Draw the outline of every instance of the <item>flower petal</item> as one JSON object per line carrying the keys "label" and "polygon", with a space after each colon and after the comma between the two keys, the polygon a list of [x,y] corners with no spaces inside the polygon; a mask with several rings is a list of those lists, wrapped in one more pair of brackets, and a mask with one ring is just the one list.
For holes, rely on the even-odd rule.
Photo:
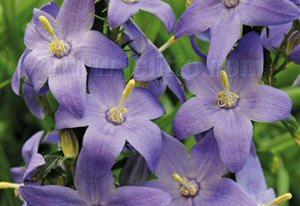
{"label": "flower petal", "polygon": [[300,64],[300,46],[298,45],[291,54],[290,57],[291,60],[297,64]]}
{"label": "flower petal", "polygon": [[127,119],[122,125],[122,132],[118,135],[125,137],[128,142],[144,157],[148,164],[149,169],[153,171],[156,167],[158,163],[160,156],[162,148],[162,135],[160,130],[158,126],[157,126],[152,122],[148,120],[140,119]]}
{"label": "flower petal", "polygon": [[175,34],[176,38],[178,38],[182,36],[187,36],[197,34],[206,30],[216,23],[225,11],[225,8],[221,1],[215,0],[211,0],[207,1],[203,1],[200,3],[196,3],[194,4],[189,8],[187,10],[180,18],[176,26],[175,30]]}
{"label": "flower petal", "polygon": [[239,8],[239,12],[241,16],[243,23],[250,26],[266,26],[277,25],[287,23],[299,18],[300,14],[299,10],[295,4],[288,0],[267,0],[261,1],[245,0],[240,2]]}
{"label": "flower petal", "polygon": [[230,77],[230,82],[232,90],[239,93],[244,91],[256,84],[260,81],[263,73],[264,61],[263,47],[261,41],[259,37],[256,33],[252,32],[247,34],[240,40],[238,45],[229,56],[227,64],[227,68],[229,79]]}
{"label": "flower petal", "polygon": [[49,87],[51,91],[59,103],[66,108],[69,112],[73,114],[77,117],[82,117],[85,109],[86,93],[86,83],[87,79],[86,75],[87,75],[86,69],[82,62],[77,60],[74,58],[67,57],[58,60],[55,69],[55,73],[49,76]]}
{"label": "flower petal", "polygon": [[132,17],[130,16],[132,16],[138,12],[139,10],[138,6],[135,4],[129,4],[119,0],[110,0],[108,10],[108,21],[110,26],[114,28],[118,27],[122,24],[124,23]]}
{"label": "flower petal", "polygon": [[129,186],[125,187],[120,187],[115,193],[112,197],[108,204],[109,205],[136,206],[167,206],[170,202],[170,197],[167,193],[157,189],[145,187],[134,187]]}
{"label": "flower petal", "polygon": [[14,167],[10,169],[10,172],[13,178],[14,182],[20,184],[24,182],[23,179],[26,168],[27,167]]}
{"label": "flower petal", "polygon": [[44,133],[41,131],[35,134],[26,141],[22,148],[22,156],[25,162],[28,163],[29,163],[33,155],[35,155],[38,151],[39,146]]}
{"label": "flower petal", "polygon": [[23,94],[24,100],[31,113],[35,116],[40,119],[44,119],[45,115],[45,113],[43,107],[41,107],[38,101],[38,96],[34,90],[32,84],[25,81],[23,85]]}
{"label": "flower petal", "polygon": [[114,181],[113,177],[111,173],[111,168],[115,162],[117,157],[111,153],[114,146],[120,143],[119,151],[120,151],[125,143],[125,140],[121,141],[118,141],[111,136],[107,137],[104,135],[102,136],[99,132],[101,131],[101,127],[89,127],[86,132],[84,139],[84,143],[78,160],[77,165],[75,180],[76,189],[77,189],[80,195],[90,202],[95,205],[99,204],[103,201],[107,200],[114,189]]}
{"label": "flower petal", "polygon": [[251,151],[246,163],[242,169],[238,172],[236,174],[236,179],[239,185],[240,185],[244,188],[246,192],[256,199],[261,199],[261,198],[267,189],[267,186],[262,167],[259,159],[256,153],[256,151],[254,143],[253,142],[251,149]]}
{"label": "flower petal", "polygon": [[24,60],[28,54],[30,52],[27,50],[25,50],[21,56],[18,62],[18,64],[15,72],[12,79],[11,86],[13,91],[16,95],[20,95],[20,93],[21,79],[25,76],[24,65]]}
{"label": "flower petal", "polygon": [[292,106],[292,102],[288,95],[284,92],[278,89],[269,86],[263,85],[258,85],[255,87],[241,98],[240,104],[239,104],[243,111],[248,117],[250,119],[254,121],[265,122],[272,122],[285,119],[289,117],[291,110]]}
{"label": "flower petal", "polygon": [[126,115],[127,119],[135,119],[139,118],[151,120],[154,119],[161,117],[164,113],[164,109],[163,108],[156,97],[153,96],[147,89],[141,88],[135,88],[133,92],[129,97],[126,103],[125,102],[125,106],[128,111]]}
{"label": "flower petal", "polygon": [[54,18],[56,18],[58,14],[60,9],[59,8],[59,7],[56,2],[51,2],[41,7],[41,11],[42,10],[48,13]]}
{"label": "flower petal", "polygon": [[250,148],[252,140],[253,130],[252,124],[250,120],[241,113],[233,109],[221,109],[220,112],[214,115],[214,132],[218,145],[221,157],[225,165],[230,171],[235,172],[240,170],[245,164],[250,152]]}
{"label": "flower petal", "polygon": [[163,81],[165,81],[167,86],[168,86],[171,91],[177,96],[181,103],[185,102],[186,100],[184,89],[182,84],[178,77],[177,77],[175,73],[173,73],[170,69],[170,72],[166,74],[163,78]]}
{"label": "flower petal", "polygon": [[22,197],[30,206],[41,206],[39,205],[48,206],[52,206],[56,205],[63,206],[88,206],[88,205],[85,201],[81,199],[76,191],[72,189],[66,187],[58,186],[24,186],[20,188],[20,192]]}
{"label": "flower petal", "polygon": [[241,36],[241,32],[242,24],[239,16],[233,8],[232,10],[228,10],[224,16],[211,28],[211,43],[207,59],[207,65],[210,71],[215,75],[219,73],[222,67],[223,62],[234,45]]}
{"label": "flower petal", "polygon": [[184,139],[192,135],[198,134],[205,131],[209,130],[213,125],[211,115],[219,110],[216,103],[216,100],[208,98],[209,99],[195,97],[185,102],[176,115],[174,122],[174,130],[177,136],[176,137],[180,139]]}
{"label": "flower petal", "polygon": [[240,186],[230,179],[224,178],[221,181],[217,182],[213,182],[202,185],[202,193],[200,189],[200,193],[197,197],[197,200],[195,200],[199,203],[196,205],[201,205],[222,206],[226,205],[235,206],[257,206],[257,204],[250,196],[246,194]]}
{"label": "flower petal", "polygon": [[196,177],[199,182],[213,180],[220,178],[225,174],[226,170],[226,169],[221,159],[219,151],[215,137],[211,129],[205,136],[203,140],[202,138],[197,145],[193,148],[192,155],[192,159],[193,163],[191,164],[195,166],[194,172]]}
{"label": "flower petal", "polygon": [[84,62],[88,67],[103,68],[111,69],[120,68],[126,68],[128,65],[128,61],[127,56],[123,50],[115,43],[110,40],[99,32],[97,31],[88,31],[77,39],[72,50],[72,54],[78,59]]}
{"label": "flower petal", "polygon": [[140,1],[140,3],[138,5],[141,10],[144,10],[149,12],[157,16],[164,24],[169,32],[171,32],[175,26],[176,18],[170,5],[160,0],[151,0],[153,1],[143,0],[145,1]]}
{"label": "flower petal", "polygon": [[91,29],[94,21],[95,8],[94,1],[92,0],[65,0],[56,19],[57,21],[58,30],[60,34],[60,38],[71,41],[78,36],[83,34]]}

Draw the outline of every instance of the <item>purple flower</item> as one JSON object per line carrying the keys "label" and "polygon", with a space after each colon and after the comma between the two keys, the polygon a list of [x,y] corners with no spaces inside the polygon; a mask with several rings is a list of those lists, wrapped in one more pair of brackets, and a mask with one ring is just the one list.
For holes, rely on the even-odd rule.
{"label": "purple flower", "polygon": [[134,88],[134,80],[129,81],[125,89],[122,71],[118,70],[113,70],[101,69],[103,70],[92,69],[89,78],[89,88],[90,94],[87,95],[86,110],[82,119],[77,118],[70,113],[61,105],[56,115],[56,123],[58,129],[89,126],[88,127],[84,137],[84,142],[88,142],[95,138],[99,147],[104,144],[111,148],[110,153],[117,157],[121,151],[124,145],[126,140],[145,158],[149,165],[150,169],[154,169],[156,164],[159,159],[161,151],[161,130],[151,120],[159,117],[163,115],[164,111],[158,101],[150,92],[143,88]]}
{"label": "purple flower", "polygon": [[86,78],[87,74],[85,66],[100,68],[123,68],[127,66],[127,57],[120,47],[108,39],[99,32],[90,30],[93,24],[94,18],[94,0],[65,0],[63,5],[57,14],[57,16],[42,10],[35,9],[33,20],[26,29],[25,38],[25,44],[29,52],[24,59],[24,70],[23,72],[32,83],[37,94],[47,81],[50,89],[60,104],[64,105],[68,110],[79,117],[83,115],[86,95]]}
{"label": "purple flower", "polygon": [[240,171],[236,173],[236,179],[238,183],[242,186],[245,191],[256,203],[256,205],[271,206],[275,206],[279,205],[284,202],[289,200],[292,196],[289,192],[277,198],[273,189],[268,189],[260,162],[257,156],[254,144],[252,143],[251,152],[244,167]]}
{"label": "purple flower", "polygon": [[263,71],[263,50],[258,36],[254,33],[249,33],[242,39],[234,52],[229,57],[227,67],[227,72],[223,70],[221,73],[221,78],[210,73],[206,66],[201,63],[193,63],[186,66],[183,70],[183,76],[190,91],[196,95],[184,104],[175,117],[174,124],[175,131],[179,139],[184,139],[188,137],[208,130],[212,127],[216,137],[222,160],[230,171],[237,171],[241,169],[249,155],[253,132],[253,127],[251,121],[268,122],[272,122],[288,118],[290,114],[292,103],[288,95],[280,90],[264,85],[259,85]]}
{"label": "purple flower", "polygon": [[181,17],[176,27],[175,32],[176,38],[186,35],[191,35],[200,33],[210,28],[211,38],[211,43],[207,61],[209,70],[217,73],[221,69],[222,64],[229,52],[240,37],[242,25],[257,26],[265,26],[283,24],[294,20],[299,17],[300,12],[297,7],[297,6],[288,0],[205,0],[203,1],[195,2]]}
{"label": "purple flower", "polygon": [[[160,51],[145,35],[132,21],[129,21],[124,24],[125,31],[129,41],[131,41],[131,46],[135,52],[137,52],[138,57],[134,74],[134,79],[141,81],[150,82],[150,88],[153,93],[158,96],[164,92],[167,85],[173,93],[178,97],[181,102],[185,102],[185,93],[180,81],[176,75],[171,69],[168,63]],[[156,92],[158,88],[159,92]]]}
{"label": "purple flower", "polygon": [[108,20],[111,27],[115,28],[128,21],[130,18],[141,10],[149,12],[157,16],[164,24],[169,32],[173,30],[176,20],[176,18],[173,12],[171,7],[166,3],[164,1],[158,0],[110,0],[108,10]]}
{"label": "purple flower", "polygon": [[[285,37],[293,27],[293,22],[292,22],[285,24],[281,25],[273,26],[268,27],[268,35],[267,33],[267,29],[264,29],[261,35],[261,37],[263,44],[269,51],[273,51],[279,48],[281,45]],[[288,54],[293,62],[300,64],[300,44],[294,47],[292,51],[290,51],[290,54]],[[299,33],[295,32],[294,35],[299,35]],[[292,38],[293,34],[292,34],[290,38]]]}
{"label": "purple flower", "polygon": [[22,152],[22,156],[25,162],[26,166],[24,167],[15,167],[11,169],[11,172],[15,182],[18,183],[23,183],[27,181],[30,181],[37,169],[41,166],[45,164],[45,161],[42,155],[38,153],[38,149],[42,139],[44,132],[40,131],[35,134],[23,145]]}
{"label": "purple flower", "polygon": [[202,139],[194,148],[190,155],[182,143],[175,139],[165,134],[163,140],[163,153],[159,164],[155,173],[159,179],[148,182],[147,185],[153,187],[163,190],[171,194],[172,200],[171,204],[169,206],[204,206],[208,205],[219,206],[229,205],[232,206],[256,206],[255,202],[246,194],[240,186],[230,179],[221,177],[227,171],[219,155],[218,148],[214,137],[212,131],[209,131],[205,138]]}
{"label": "purple flower", "polygon": [[167,206],[170,201],[170,198],[168,194],[157,189],[142,187],[134,187],[130,186],[126,187],[121,187],[115,190],[114,185],[114,180],[110,170],[112,158],[110,155],[110,149],[106,144],[99,145],[94,138],[95,141],[91,141],[82,148],[77,164],[75,175],[75,184],[76,190],[67,187],[57,186],[24,186],[20,188],[21,195],[28,204],[32,206],[38,206],[42,205],[47,206],[51,206],[55,205],[60,206],[136,206]]}

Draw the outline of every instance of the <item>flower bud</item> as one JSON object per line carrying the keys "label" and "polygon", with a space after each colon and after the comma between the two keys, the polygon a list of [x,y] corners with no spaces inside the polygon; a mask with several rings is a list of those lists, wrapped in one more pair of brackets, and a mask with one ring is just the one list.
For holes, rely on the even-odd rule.
{"label": "flower bud", "polygon": [[75,134],[72,130],[63,130],[61,133],[61,140],[60,140],[63,153],[66,158],[76,158],[79,152],[79,144],[77,138]]}
{"label": "flower bud", "polygon": [[289,55],[291,54],[298,45],[300,45],[300,31],[295,31],[295,33],[294,31],[288,39],[286,49],[286,54]]}

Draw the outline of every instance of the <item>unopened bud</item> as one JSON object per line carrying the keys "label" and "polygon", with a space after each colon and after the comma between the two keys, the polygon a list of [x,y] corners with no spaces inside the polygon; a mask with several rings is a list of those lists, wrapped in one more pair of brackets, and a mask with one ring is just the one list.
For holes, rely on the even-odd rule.
{"label": "unopened bud", "polygon": [[78,156],[79,150],[79,145],[78,140],[75,134],[72,130],[63,130],[61,133],[61,145],[63,153],[66,158],[75,158]]}
{"label": "unopened bud", "polygon": [[298,45],[300,45],[300,31],[296,31],[291,34],[291,35],[288,39],[288,40],[286,48],[286,54],[289,55],[291,54]]}

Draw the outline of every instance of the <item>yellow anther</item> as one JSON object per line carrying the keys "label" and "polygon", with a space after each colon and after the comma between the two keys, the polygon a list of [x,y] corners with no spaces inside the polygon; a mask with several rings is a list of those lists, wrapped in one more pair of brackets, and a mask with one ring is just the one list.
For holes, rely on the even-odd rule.
{"label": "yellow anther", "polygon": [[123,97],[127,99],[133,91],[134,87],[135,87],[135,83],[136,83],[134,79],[131,79],[126,86],[125,91],[124,89],[122,96],[123,94]]}
{"label": "yellow anther", "polygon": [[191,6],[194,2],[194,0],[186,0],[186,5],[187,7]]}
{"label": "yellow anther", "polygon": [[194,180],[190,180],[184,177],[182,177],[177,173],[173,173],[172,176],[175,182],[177,182],[179,185],[179,190],[182,196],[187,197],[193,197],[197,195],[199,190],[199,186]]}
{"label": "yellow anther", "polygon": [[56,39],[58,39],[56,35],[55,31],[52,25],[48,19],[47,17],[43,16],[39,16],[39,20],[44,27],[46,31],[47,30],[51,36],[52,36]]}
{"label": "yellow anther", "polygon": [[0,189],[15,189],[15,190],[20,188],[21,185],[20,184],[5,182],[0,182]]}
{"label": "yellow anther", "polygon": [[225,73],[227,72],[223,70],[222,69],[221,73],[220,77],[221,75],[221,80],[224,90],[225,90],[229,91],[230,89],[230,85],[227,73]]}
{"label": "yellow anther", "polygon": [[275,199],[271,202],[264,205],[265,206],[274,206],[279,205],[285,202],[290,200],[291,198],[292,200],[292,195],[291,193],[287,193],[285,194],[280,196]]}

